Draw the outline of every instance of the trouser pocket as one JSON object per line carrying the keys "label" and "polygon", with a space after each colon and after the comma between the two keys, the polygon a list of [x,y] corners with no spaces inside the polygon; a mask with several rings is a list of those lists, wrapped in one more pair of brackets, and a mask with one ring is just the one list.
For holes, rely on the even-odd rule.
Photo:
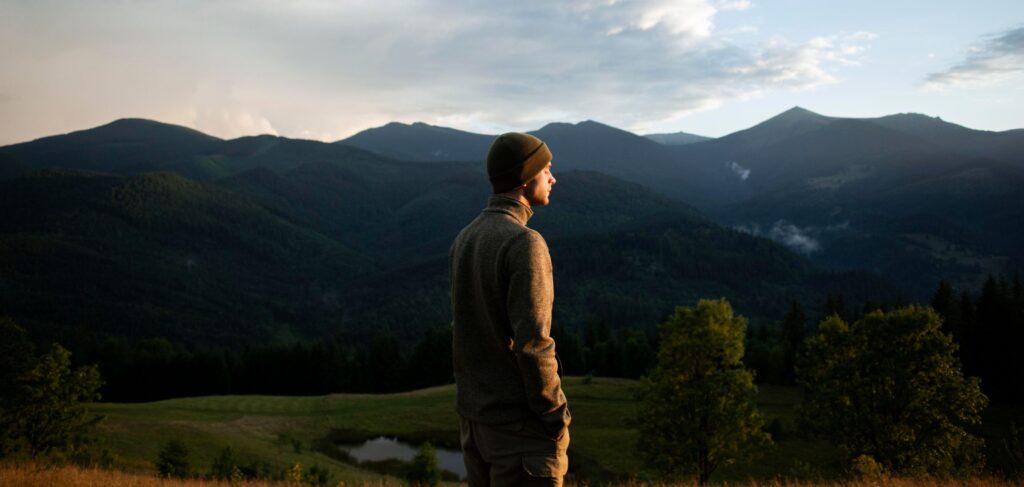
{"label": "trouser pocket", "polygon": [[564,476],[568,469],[568,465],[567,456],[561,452],[556,454],[534,455],[526,455],[522,457],[523,470],[532,477],[543,478],[560,478]]}

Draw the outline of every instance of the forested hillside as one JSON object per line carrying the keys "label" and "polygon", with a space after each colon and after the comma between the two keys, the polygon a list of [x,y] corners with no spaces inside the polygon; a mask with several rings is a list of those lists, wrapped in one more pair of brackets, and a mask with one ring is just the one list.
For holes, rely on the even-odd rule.
{"label": "forested hillside", "polygon": [[[9,216],[0,224],[0,261],[4,269],[0,310],[28,326],[37,339],[56,337],[84,354],[126,370],[147,370],[177,361],[255,366],[295,346],[319,348],[350,374],[335,386],[363,390],[380,381],[361,372],[375,355],[400,353],[409,361],[378,368],[396,377],[439,348],[426,337],[450,323],[446,255],[454,235],[478,214],[490,194],[481,162],[436,160],[400,161],[345,145],[267,136],[221,140],[179,127],[139,120],[120,120],[98,128],[1,148],[0,211]],[[855,311],[927,298],[940,278],[960,287],[1014,268],[1021,210],[1007,202],[1020,196],[1020,169],[1009,163],[982,159],[963,164],[958,154],[940,154],[926,138],[869,120],[835,119],[797,109],[727,137],[671,147],[599,123],[551,124],[537,131],[555,150],[556,183],[550,207],[538,208],[530,224],[547,238],[556,266],[555,328],[566,361],[575,371],[637,376],[649,361],[622,359],[653,348],[653,327],[677,306],[719,296],[729,299],[756,331],[751,357],[770,379],[782,377],[773,331],[795,302],[814,318],[836,310],[837,299]],[[393,130],[411,135],[423,129],[448,141],[479,144],[473,134],[420,125],[382,127],[373,134],[374,143],[386,144]],[[745,191],[744,202],[704,212],[688,204],[686,186],[732,200]],[[745,159],[748,178],[712,161],[725,156]],[[666,193],[622,178],[665,182],[688,180]],[[421,386],[444,378],[407,375],[408,381],[391,380],[395,387]],[[266,358],[243,351],[244,346],[265,350]],[[413,155],[425,148],[414,144],[405,148]],[[468,146],[445,153],[466,155]]]}

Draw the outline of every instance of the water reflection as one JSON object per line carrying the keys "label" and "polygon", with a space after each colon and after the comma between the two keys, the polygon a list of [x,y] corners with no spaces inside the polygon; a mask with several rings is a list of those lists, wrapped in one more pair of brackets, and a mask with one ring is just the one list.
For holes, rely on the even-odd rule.
{"label": "water reflection", "polygon": [[[411,461],[419,451],[418,447],[399,441],[394,438],[382,436],[369,440],[359,445],[339,445],[348,452],[351,457],[360,462],[367,461],[379,461],[391,459],[397,459],[405,461]],[[438,465],[441,469],[458,475],[460,479],[466,479],[466,471],[461,451],[441,448],[436,448]]]}

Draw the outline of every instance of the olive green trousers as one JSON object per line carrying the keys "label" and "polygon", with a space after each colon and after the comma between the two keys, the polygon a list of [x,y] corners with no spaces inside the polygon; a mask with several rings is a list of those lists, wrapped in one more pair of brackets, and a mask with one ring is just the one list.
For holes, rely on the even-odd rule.
{"label": "olive green trousers", "polygon": [[567,451],[570,440],[568,428],[564,429],[558,438],[553,438],[544,431],[539,419],[531,418],[500,425],[487,425],[460,418],[461,443],[469,487],[542,486],[561,486],[568,467]]}

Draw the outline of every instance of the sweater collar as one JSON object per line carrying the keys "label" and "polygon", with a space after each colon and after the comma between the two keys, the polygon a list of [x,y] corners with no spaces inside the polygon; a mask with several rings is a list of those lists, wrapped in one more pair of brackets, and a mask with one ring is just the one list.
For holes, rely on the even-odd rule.
{"label": "sweater collar", "polygon": [[499,195],[492,195],[488,200],[488,204],[484,211],[487,212],[498,212],[507,214],[511,216],[521,224],[525,226],[527,222],[534,214],[532,208],[515,199]]}

